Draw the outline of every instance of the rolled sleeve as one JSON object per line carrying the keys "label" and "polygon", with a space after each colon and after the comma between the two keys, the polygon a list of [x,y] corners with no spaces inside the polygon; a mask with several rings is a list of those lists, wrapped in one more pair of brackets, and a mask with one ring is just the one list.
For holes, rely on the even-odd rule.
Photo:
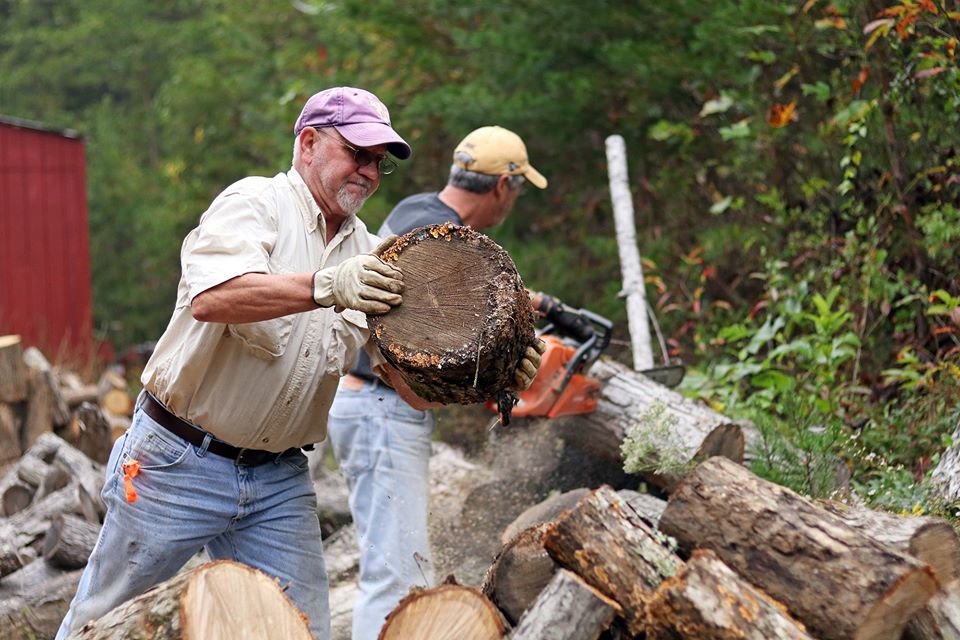
{"label": "rolled sleeve", "polygon": [[181,257],[183,273],[189,299],[215,286],[246,273],[266,273],[270,271],[270,256],[277,239],[277,225],[262,200],[243,190],[226,191],[211,206],[201,219],[200,223],[185,241]]}

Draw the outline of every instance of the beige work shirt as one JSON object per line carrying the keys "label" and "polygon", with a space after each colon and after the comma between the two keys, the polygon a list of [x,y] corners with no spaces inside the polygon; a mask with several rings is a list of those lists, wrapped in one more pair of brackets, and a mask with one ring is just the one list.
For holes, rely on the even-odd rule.
{"label": "beige work shirt", "polygon": [[325,226],[320,210],[297,170],[291,169],[272,178],[250,177],[236,182],[218,196],[183,242],[181,253],[182,273],[175,310],[141,376],[143,385],[174,413],[233,446],[278,451],[321,441],[326,437],[327,415],[340,378],[350,370],[360,348],[365,346],[375,366],[385,362],[369,338],[365,314],[350,309],[338,314],[330,307],[254,323],[224,324],[197,321],[191,316],[191,300],[200,293],[242,274],[310,272],[335,265],[355,255],[372,251],[379,241],[355,215],[345,221],[329,245],[325,243]]}

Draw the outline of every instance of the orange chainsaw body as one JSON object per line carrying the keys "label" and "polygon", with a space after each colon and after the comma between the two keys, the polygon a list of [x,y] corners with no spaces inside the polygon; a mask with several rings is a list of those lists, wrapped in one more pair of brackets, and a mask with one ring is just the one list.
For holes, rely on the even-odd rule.
{"label": "orange chainsaw body", "polygon": [[530,388],[520,393],[518,402],[511,412],[516,417],[539,416],[554,418],[566,415],[589,413],[595,409],[601,386],[599,381],[577,371],[571,374],[567,370],[571,360],[575,355],[577,348],[566,343],[559,337],[547,334],[539,336],[546,344],[546,348],[541,357],[540,368]]}

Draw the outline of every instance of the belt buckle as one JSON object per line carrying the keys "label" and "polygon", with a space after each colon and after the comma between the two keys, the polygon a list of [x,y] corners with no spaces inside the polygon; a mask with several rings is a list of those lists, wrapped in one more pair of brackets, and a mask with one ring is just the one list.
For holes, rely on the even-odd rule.
{"label": "belt buckle", "polygon": [[247,461],[245,458],[246,455],[253,451],[246,448],[241,448],[238,452],[236,456],[234,461],[236,466],[249,466],[253,464],[253,461]]}

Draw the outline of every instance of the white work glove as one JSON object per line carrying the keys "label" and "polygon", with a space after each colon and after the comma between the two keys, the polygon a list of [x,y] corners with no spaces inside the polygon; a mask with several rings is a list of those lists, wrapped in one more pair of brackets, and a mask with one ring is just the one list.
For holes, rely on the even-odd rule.
{"label": "white work glove", "polygon": [[[353,257],[336,266],[318,270],[313,276],[313,298],[317,305],[325,307],[335,306],[337,311],[348,308],[372,315],[384,314],[402,302],[401,293],[403,289],[402,272],[396,267],[389,264],[372,254],[362,254]],[[391,236],[377,247],[375,254],[395,240],[397,236]]]}
{"label": "white work glove", "polygon": [[540,339],[536,339],[535,343],[527,348],[515,372],[515,391],[523,391],[529,388],[538,372],[541,361],[541,356],[544,352],[546,348],[546,343]]}

